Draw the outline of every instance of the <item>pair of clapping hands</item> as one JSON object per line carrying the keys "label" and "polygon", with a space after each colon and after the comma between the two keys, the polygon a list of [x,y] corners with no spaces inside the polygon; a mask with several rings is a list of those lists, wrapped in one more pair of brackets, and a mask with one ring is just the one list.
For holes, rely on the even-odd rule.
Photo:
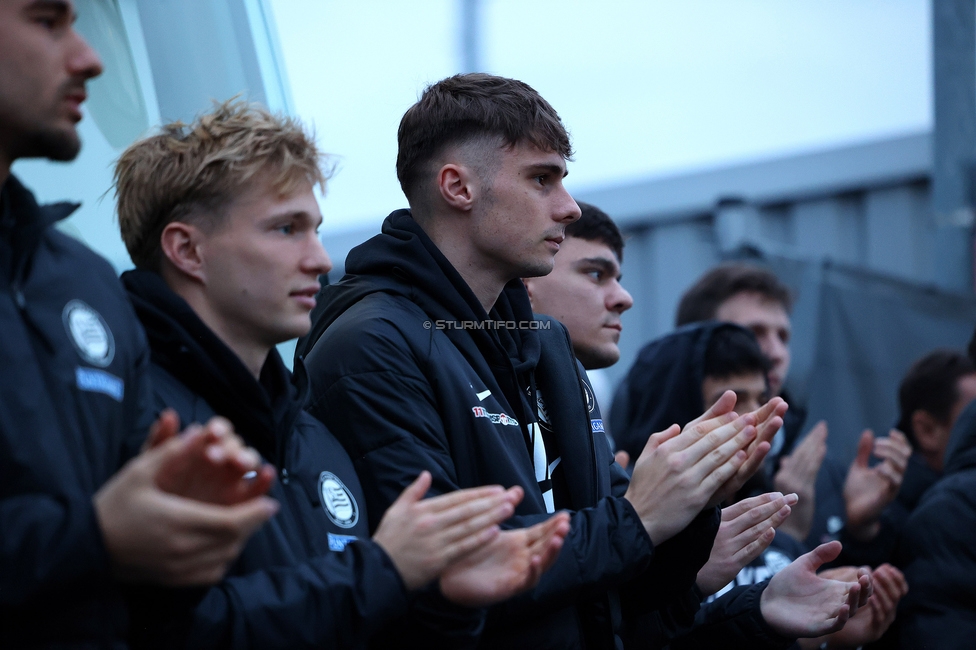
{"label": "pair of clapping hands", "polygon": [[[179,435],[179,418],[173,410],[166,410],[154,424],[141,453],[122,468],[94,495],[94,508],[116,577],[123,581],[146,582],[177,586],[214,584],[220,580],[249,537],[279,510],[277,502],[266,496],[276,472],[236,436],[229,421],[216,416],[205,425],[191,425]],[[562,512],[531,528],[501,531],[498,524],[510,517],[523,496],[522,489],[492,486],[462,490],[424,500],[432,479],[424,471],[386,511],[372,539],[388,553],[408,589],[418,589],[439,578],[443,595],[462,605],[479,606],[502,600],[535,585],[542,573],[553,563],[569,530],[569,516]]]}
{"label": "pair of clapping hands", "polygon": [[[870,429],[863,431],[858,446],[856,456],[847,473],[843,490],[846,513],[846,528],[851,535],[862,541],[871,541],[880,531],[880,517],[885,507],[897,496],[913,449],[904,434],[893,428],[887,437],[876,438]],[[815,512],[815,493],[817,476],[827,451],[828,428],[825,421],[817,423],[796,447],[790,455],[782,458],[779,470],[773,479],[775,489],[784,492],[795,492],[799,497],[799,504],[790,518],[783,526],[783,530],[801,542],[809,535]],[[870,458],[876,456],[881,462],[871,466]]]}
{"label": "pair of clapping hands", "polygon": [[[788,405],[780,398],[774,398],[756,411],[739,416],[734,412],[735,394],[728,390],[710,409],[682,429],[677,425],[652,435],[635,465],[632,480],[625,497],[632,503],[652,541],[659,545],[685,528],[700,511],[729,499],[758,470],[770,447],[770,439],[780,427]],[[856,569],[854,574],[843,579],[817,576],[817,568],[837,557],[842,545],[832,541],[801,557],[771,579],[760,600],[762,616],[775,631],[787,637],[815,637],[840,630],[857,609],[867,603],[871,595],[871,578],[868,569]],[[726,508],[712,556],[698,577],[716,590],[729,582],[739,570],[767,547],[773,538],[773,530],[789,516],[791,506],[797,502],[796,495],[768,494]]]}

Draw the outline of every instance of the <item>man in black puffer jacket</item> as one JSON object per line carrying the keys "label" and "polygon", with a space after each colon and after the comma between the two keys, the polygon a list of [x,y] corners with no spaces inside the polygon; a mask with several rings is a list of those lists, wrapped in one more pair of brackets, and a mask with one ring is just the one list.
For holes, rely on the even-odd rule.
{"label": "man in black puffer jacket", "polygon": [[971,648],[976,633],[976,507],[976,402],[971,402],[956,420],[946,452],[943,475],[925,494],[907,521],[895,561],[904,571],[910,590],[899,610],[897,622],[902,648],[949,650]]}
{"label": "man in black puffer jacket", "polygon": [[570,151],[568,136],[553,108],[522,82],[474,73],[450,78],[429,87],[400,123],[398,174],[412,209],[391,213],[380,234],[352,251],[346,261],[347,277],[324,291],[322,311],[304,347],[313,387],[310,411],[326,422],[354,458],[370,509],[387,507],[417,471],[430,470],[438,493],[489,483],[523,486],[526,496],[509,525],[529,526],[562,508],[572,510],[572,528],[557,562],[532,592],[484,612],[454,609],[435,592],[416,602],[408,625],[397,628],[395,641],[416,647],[613,648],[626,636],[639,645],[663,646],[676,628],[691,623],[698,605],[694,576],[707,559],[718,522],[719,495],[758,465],[755,425],[780,424],[775,402],[764,413],[732,419],[728,399],[702,418],[700,435],[691,428],[658,436],[638,463],[631,482],[613,459],[602,430],[602,419],[563,326],[547,318],[535,319],[521,277],[549,273],[567,225],[579,218],[579,209],[562,184]]}
{"label": "man in black puffer jacket", "polygon": [[[317,147],[298,124],[244,103],[226,103],[189,126],[173,123],[158,135],[132,145],[121,157],[116,172],[121,232],[137,269],[123,274],[123,281],[150,340],[155,402],[175,408],[183,422],[203,421],[218,413],[231,421],[239,434],[277,468],[279,479],[270,492],[281,504],[280,513],[252,537],[222,583],[201,593],[144,591],[134,596],[134,645],[164,647],[362,647],[384,624],[406,611],[409,592],[443,575],[439,585],[447,597],[465,604],[483,604],[533,584],[568,528],[563,515],[526,533],[499,533],[496,524],[511,514],[521,491],[487,487],[421,501],[430,480],[426,474],[412,484],[380,520],[370,541],[365,497],[349,456],[320,421],[303,411],[309,385],[301,362],[292,376],[273,345],[306,332],[320,276],[332,266],[315,232],[321,221],[312,183],[324,183]],[[472,559],[471,552],[492,541],[504,548],[503,554]]]}

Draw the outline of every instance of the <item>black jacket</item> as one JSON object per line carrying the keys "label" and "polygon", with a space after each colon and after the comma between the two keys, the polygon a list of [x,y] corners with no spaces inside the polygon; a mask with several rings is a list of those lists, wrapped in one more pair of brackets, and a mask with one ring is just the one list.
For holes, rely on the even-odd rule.
{"label": "black jacket", "polygon": [[907,522],[897,555],[897,564],[903,569],[910,588],[900,605],[897,622],[903,648],[949,650],[971,648],[976,637],[976,401],[965,409],[953,429],[947,451],[943,477],[927,491]]}
{"label": "black jacket", "polygon": [[[691,589],[698,569],[706,560],[718,522],[717,510],[706,511],[679,535],[655,549],[631,505],[624,498],[627,475],[613,462],[597,407],[562,326],[548,319],[534,319],[524,287],[517,279],[506,287],[489,316],[464,281],[405,210],[387,218],[382,234],[351,251],[346,262],[347,277],[324,291],[325,309],[313,328],[307,362],[314,389],[310,407],[347,447],[362,478],[372,521],[423,468],[432,471],[436,493],[486,484],[522,485],[526,493],[510,525],[523,526],[542,521],[554,507],[576,511],[562,553],[534,591],[482,613],[452,606],[434,593],[416,604],[409,629],[398,630],[397,641],[437,647],[473,646],[484,624],[482,647],[531,648],[613,647],[622,616],[631,621],[670,603],[672,617],[653,619],[653,633],[690,621],[698,603]],[[545,444],[551,479],[531,452],[536,421]],[[462,322],[483,323],[491,319],[539,329],[460,329]],[[553,503],[547,505],[544,493],[552,489]]]}
{"label": "black jacket", "polygon": [[[703,384],[706,352],[710,341],[717,331],[742,328],[730,323],[709,321],[687,325],[649,343],[642,349],[614,397],[612,430],[618,446],[637,458],[653,433],[664,430],[676,423],[683,427],[704,412]],[[801,554],[796,552],[798,543],[782,533],[777,535],[779,550],[770,549],[750,566],[743,569],[737,579],[712,599],[697,613],[694,628],[683,631],[671,646],[675,648],[713,648],[719,638],[723,648],[784,648],[794,642],[777,634],[766,623],[759,608],[760,598],[770,576]]]}
{"label": "black jacket", "polygon": [[611,430],[618,448],[627,451],[634,460],[641,454],[650,436],[676,423],[683,427],[704,412],[704,400],[702,389],[706,350],[715,332],[722,329],[743,329],[734,324],[709,321],[684,326],[643,346],[615,394],[612,410]]}
{"label": "black jacket", "polygon": [[0,236],[0,319],[3,331],[0,347],[0,381],[3,397],[0,403],[0,648],[56,644],[60,647],[116,647],[125,644],[126,616],[122,597],[110,574],[108,558],[92,504],[93,495],[141,445],[152,414],[148,406],[148,353],[143,334],[111,266],[82,244],[52,227],[54,222],[67,216],[77,207],[67,204],[39,207],[31,194],[12,176],[0,196],[0,215],[6,215]]}
{"label": "black jacket", "polygon": [[293,378],[273,349],[256,381],[237,356],[201,321],[186,302],[170,290],[159,275],[146,271],[130,271],[121,276],[147,334],[152,352],[152,372],[156,406],[176,408],[183,423],[204,422],[217,413],[230,419],[239,435],[278,468],[279,478],[269,493],[280,503],[280,511],[250,539],[222,583],[200,595],[195,611],[180,611],[178,604],[190,595],[179,590],[137,594],[133,628],[139,646],[172,647],[233,648],[364,647],[368,636],[406,609],[406,593],[398,574],[385,552],[369,538],[363,493],[348,455],[324,426],[302,409],[307,395],[307,380],[300,364]]}

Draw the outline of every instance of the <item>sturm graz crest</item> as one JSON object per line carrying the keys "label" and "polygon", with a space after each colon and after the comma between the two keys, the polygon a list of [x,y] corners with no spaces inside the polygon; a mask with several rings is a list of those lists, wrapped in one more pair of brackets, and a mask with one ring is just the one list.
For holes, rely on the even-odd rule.
{"label": "sturm graz crest", "polygon": [[581,383],[584,394],[585,395],[586,405],[588,413],[592,413],[596,406],[596,401],[592,391],[589,386],[586,382],[581,380]]}
{"label": "sturm graz crest", "polygon": [[328,517],[333,523],[342,528],[352,528],[357,524],[359,517],[359,511],[357,502],[351,492],[335,474],[324,470],[320,475],[319,484],[319,489],[322,505]]}
{"label": "sturm graz crest", "polygon": [[81,300],[73,299],[66,304],[62,313],[62,318],[65,329],[80,356],[90,364],[100,367],[108,367],[114,358],[115,348],[114,337],[106,322],[97,311]]}

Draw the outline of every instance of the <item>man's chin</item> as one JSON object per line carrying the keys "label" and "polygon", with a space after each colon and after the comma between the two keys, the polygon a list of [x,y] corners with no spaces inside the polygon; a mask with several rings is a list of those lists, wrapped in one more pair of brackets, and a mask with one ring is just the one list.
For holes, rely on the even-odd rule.
{"label": "man's chin", "polygon": [[81,141],[74,127],[68,127],[64,129],[39,131],[33,134],[24,147],[24,152],[17,157],[30,158],[45,158],[56,161],[67,162],[75,159],[81,150]]}
{"label": "man's chin", "polygon": [[613,365],[620,359],[620,353],[618,348],[609,349],[599,348],[586,348],[574,347],[574,352],[577,358],[586,370],[593,370],[605,368]]}

